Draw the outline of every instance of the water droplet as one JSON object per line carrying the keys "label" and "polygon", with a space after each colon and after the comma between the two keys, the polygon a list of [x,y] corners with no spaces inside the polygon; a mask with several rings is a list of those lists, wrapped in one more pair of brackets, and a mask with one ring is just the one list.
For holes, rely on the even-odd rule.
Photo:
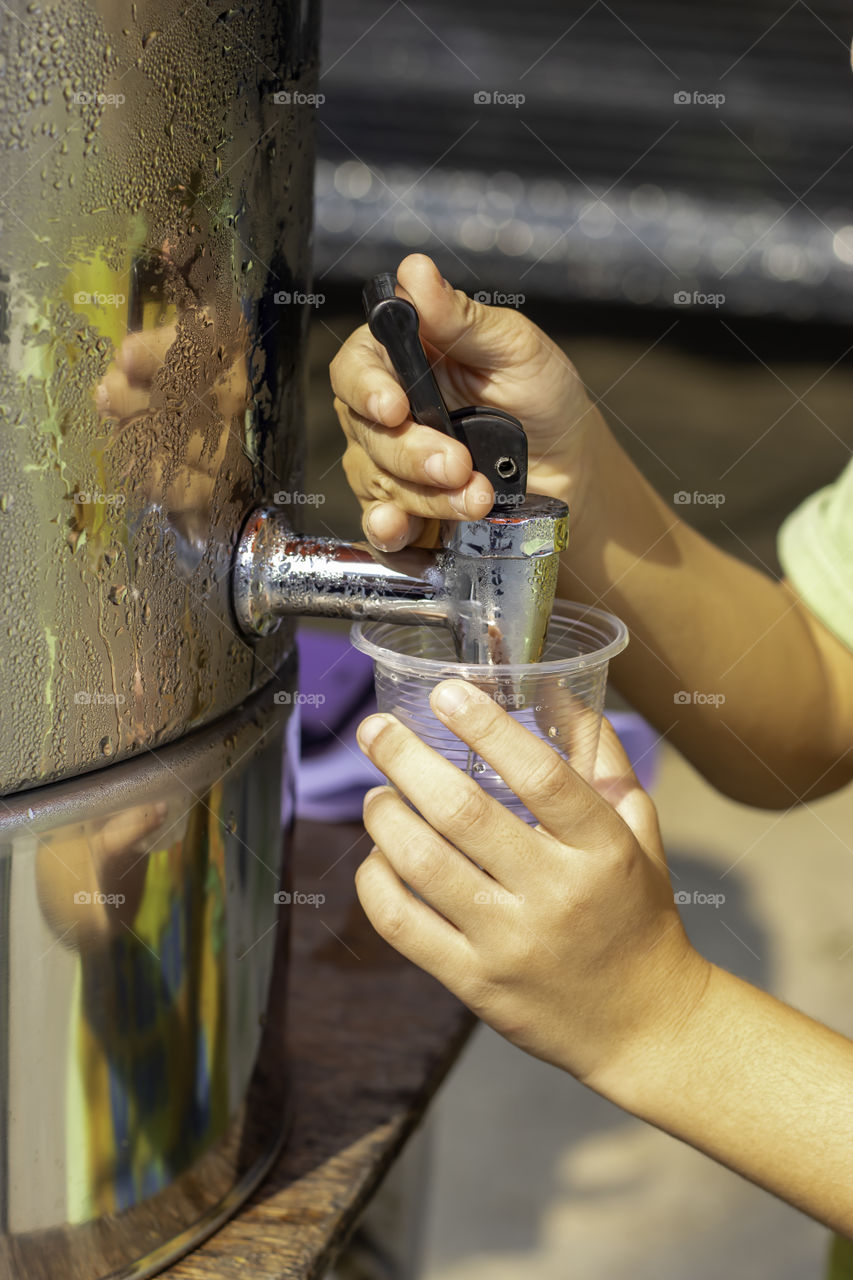
{"label": "water droplet", "polygon": [[99,744],[99,748],[102,754],[106,756],[112,756],[114,748],[110,737],[104,737]]}

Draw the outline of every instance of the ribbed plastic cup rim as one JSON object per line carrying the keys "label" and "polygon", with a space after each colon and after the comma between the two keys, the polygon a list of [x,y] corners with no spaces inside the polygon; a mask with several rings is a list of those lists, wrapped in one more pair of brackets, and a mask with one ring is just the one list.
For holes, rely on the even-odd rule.
{"label": "ribbed plastic cup rim", "polygon": [[570,657],[547,659],[534,663],[489,665],[457,662],[451,658],[439,659],[404,654],[376,643],[367,633],[378,627],[402,627],[406,624],[375,620],[357,621],[351,629],[350,640],[354,647],[385,667],[410,676],[470,673],[473,677],[486,680],[497,671],[513,677],[534,674],[568,674],[588,667],[602,665],[624,650],[628,643],[629,635],[626,625],[616,616],[594,607],[568,601],[556,600],[549,625],[549,637],[553,637],[554,624],[562,624],[563,633],[587,621],[610,636],[609,641],[597,649]]}

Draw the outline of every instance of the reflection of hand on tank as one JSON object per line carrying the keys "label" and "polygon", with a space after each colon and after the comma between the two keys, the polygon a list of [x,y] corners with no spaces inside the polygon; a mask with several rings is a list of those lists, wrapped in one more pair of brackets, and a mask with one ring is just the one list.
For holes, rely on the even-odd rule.
{"label": "reflection of hand on tank", "polygon": [[151,406],[152,392],[157,373],[164,363],[169,349],[177,338],[177,324],[171,323],[140,333],[133,333],[125,337],[113,363],[95,389],[94,395],[99,414],[103,418],[117,418],[119,422],[148,411]]}
{"label": "reflection of hand on tank", "polygon": [[165,802],[134,806],[115,813],[100,823],[75,823],[58,829],[40,841],[36,861],[36,879],[39,902],[46,920],[63,945],[79,950],[86,950],[102,945],[133,922],[142,898],[153,834],[163,827],[167,811]]}
{"label": "reflection of hand on tank", "polygon": [[[93,392],[100,417],[118,419],[119,423],[154,408],[153,393],[157,376],[179,335],[179,322],[171,322],[151,329],[130,333],[124,338],[113,363]],[[215,356],[220,366],[218,375],[198,398],[205,404],[212,397],[217,413],[227,420],[245,408],[249,381],[246,354],[248,335],[245,323],[241,322],[237,333],[227,347],[221,345]],[[213,324],[209,314],[203,310],[192,313],[206,326]]]}
{"label": "reflection of hand on tank", "polygon": [[[208,531],[210,506],[215,481],[225,456],[233,418],[244,414],[250,386],[246,353],[250,339],[245,322],[241,322],[231,342],[221,345],[199,362],[196,374],[198,393],[188,388],[191,408],[193,399],[224,424],[212,449],[208,430],[198,430],[188,444],[184,466],[168,481],[165,475],[171,459],[155,450],[143,484],[143,501],[160,501],[178,537],[191,546],[203,546]],[[172,349],[181,337],[180,326],[194,324],[209,328],[214,322],[204,309],[186,313],[182,320],[126,335],[114,361],[93,393],[101,419],[117,420],[116,435],[131,427],[133,421],[166,406],[169,388],[158,388],[158,375],[168,363]]]}

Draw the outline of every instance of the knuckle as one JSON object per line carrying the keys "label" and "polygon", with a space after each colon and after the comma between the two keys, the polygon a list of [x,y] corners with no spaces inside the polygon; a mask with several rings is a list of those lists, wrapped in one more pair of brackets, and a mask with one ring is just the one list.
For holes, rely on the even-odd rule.
{"label": "knuckle", "polygon": [[337,382],[346,381],[346,370],[350,363],[351,357],[357,355],[357,347],[365,342],[365,338],[370,336],[368,324],[363,324],[354,330],[339,348],[330,362],[329,367],[330,378],[334,389],[337,390]]}
{"label": "knuckle", "polygon": [[461,786],[457,797],[449,801],[445,810],[446,824],[459,836],[463,836],[488,819],[488,798],[478,785],[473,783]]}
{"label": "knuckle", "polygon": [[390,943],[401,937],[405,930],[407,919],[404,903],[395,898],[386,894],[373,904],[371,911],[373,924],[377,931]]}
{"label": "knuckle", "polygon": [[494,1017],[496,1010],[504,995],[504,982],[491,971],[491,967],[485,968],[482,964],[470,968],[465,978],[460,994],[465,1003],[474,1014],[489,1021]]}
{"label": "knuckle", "polygon": [[502,306],[488,306],[463,294],[464,301],[462,305],[463,316],[466,324],[484,323],[490,326],[499,326],[503,360],[510,364],[524,364],[535,355],[538,349],[537,329],[527,317],[510,307]]}
{"label": "knuckle", "polygon": [[344,453],[341,461],[344,474],[350,487],[357,498],[361,501],[367,500],[369,487],[365,480],[368,460],[360,446],[351,444]]}
{"label": "knuckle", "polygon": [[384,471],[377,467],[371,471],[366,482],[368,493],[374,500],[386,502],[393,502],[396,494],[394,478]]}
{"label": "knuckle", "polygon": [[506,332],[504,337],[506,358],[512,364],[517,365],[526,364],[536,358],[539,348],[535,328],[527,318],[519,315],[513,311],[508,311],[506,318]]}
{"label": "knuckle", "polygon": [[415,469],[413,465],[413,450],[411,444],[403,436],[394,440],[391,450],[390,465],[393,473],[402,478],[411,478]]}
{"label": "knuckle", "polygon": [[552,752],[553,758],[539,765],[532,771],[529,783],[529,792],[531,796],[540,801],[550,803],[559,800],[565,790],[567,782],[566,765],[556,752]]}
{"label": "knuckle", "polygon": [[472,326],[480,321],[487,312],[483,303],[477,301],[462,290],[455,289],[454,293],[461,316],[462,322],[466,327]]}
{"label": "knuckle", "polygon": [[328,371],[331,386],[337,400],[339,393],[343,390],[346,379],[344,372],[344,367],[349,354],[347,349],[351,339],[343,345],[330,362]]}
{"label": "knuckle", "polygon": [[444,877],[444,866],[436,841],[424,833],[413,833],[403,840],[398,847],[401,864],[407,878],[411,876],[412,882],[417,884],[418,888],[427,891],[442,881]]}
{"label": "knuckle", "polygon": [[333,408],[338,418],[341,427],[349,434],[348,428],[351,428],[351,410],[349,404],[336,394],[333,399]]}

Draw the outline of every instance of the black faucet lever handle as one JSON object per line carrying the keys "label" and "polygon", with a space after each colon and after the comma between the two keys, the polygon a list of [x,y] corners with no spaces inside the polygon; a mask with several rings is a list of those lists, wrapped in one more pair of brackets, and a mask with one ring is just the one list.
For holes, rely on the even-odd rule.
{"label": "black faucet lever handle", "polygon": [[419,318],[415,307],[407,300],[396,296],[396,277],[391,273],[383,273],[372,278],[364,287],[362,295],[368,325],[372,334],[386,348],[395,372],[409,400],[414,420],[458,440],[468,448],[475,469],[489,480],[495,490],[495,502],[490,514],[496,514],[523,501],[527,485],[527,438],[521,423],[511,415],[500,410],[477,405],[448,412],[419,336]]}

